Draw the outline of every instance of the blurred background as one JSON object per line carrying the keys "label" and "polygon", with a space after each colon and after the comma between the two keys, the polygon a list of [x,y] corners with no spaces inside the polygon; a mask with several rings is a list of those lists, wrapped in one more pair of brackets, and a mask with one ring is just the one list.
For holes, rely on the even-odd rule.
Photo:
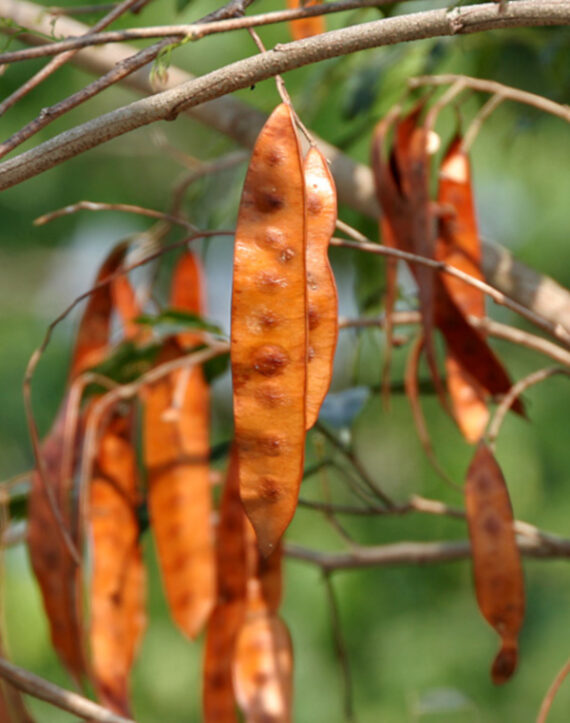
{"label": "blurred background", "polygon": [[[490,681],[489,670],[499,638],[478,613],[468,562],[337,572],[333,577],[352,684],[355,719],[361,723],[415,721],[524,723],[535,719],[542,697],[570,652],[570,571],[567,562],[526,560],[527,613],[521,637],[519,670],[508,684],[498,689]],[[135,204],[168,212],[173,186],[194,159],[208,162],[237,149],[231,141],[183,116],[174,123],[159,123],[112,141],[0,194],[0,480],[30,471],[33,458],[24,415],[21,386],[28,358],[42,340],[47,326],[91,281],[110,247],[123,238],[152,228],[151,220],[129,214],[81,212],[34,228],[35,217],[80,200]],[[366,51],[289,73],[284,79],[305,125],[356,159],[366,163],[374,123],[401,97],[409,76],[450,72],[498,80],[566,104],[570,103],[570,30],[546,27],[425,41]],[[477,212],[482,236],[508,247],[519,259],[570,288],[568,243],[570,134],[567,124],[527,106],[503,103],[484,125],[472,151]],[[443,484],[426,461],[401,387],[409,344],[394,352],[392,408],[384,409],[378,391],[384,343],[383,333],[370,329],[341,331],[332,390],[321,418],[332,432],[348,442],[374,480],[398,502],[418,494],[461,506],[461,495]],[[505,422],[496,450],[507,481],[517,518],[563,536],[569,536],[569,379],[556,376],[525,394],[529,421],[511,416]],[[336,656],[326,589],[319,569],[292,559],[286,565],[286,590],[282,613],[290,628],[295,650],[295,722],[332,723],[344,721],[342,671]],[[146,533],[144,541],[149,567],[149,627],[133,675],[134,711],[139,723],[200,721],[201,641],[191,644],[180,635],[169,619],[157,574],[152,539]],[[9,654],[14,662],[61,685],[71,686],[51,650],[44,613],[23,544],[3,552],[3,614]],[[384,261],[340,248],[330,251],[339,289],[342,316],[374,315],[382,311]],[[347,532],[362,545],[406,540],[431,541],[467,538],[463,521],[417,514],[391,518],[341,518]],[[191,223],[210,230],[234,227],[246,163],[196,181],[185,196],[183,209]],[[60,323],[32,381],[34,411],[41,434],[48,432],[64,388],[72,338],[80,311]],[[172,62],[198,75],[257,52],[246,30],[189,43],[172,54]],[[42,109],[87,84],[89,76],[67,64],[0,119],[1,139],[7,138]],[[207,271],[209,317],[228,331],[233,239],[220,236],[198,246]],[[436,453],[448,474],[460,485],[473,452],[428,391],[422,401]],[[211,2],[164,0],[116,23],[115,28],[192,21],[212,10]],[[345,542],[320,513],[300,507],[286,539],[319,550],[345,549]],[[64,129],[134,100],[134,93],[113,87],[53,124],[19,150],[31,147]],[[436,2],[411,2],[327,16],[327,28],[444,5]],[[232,438],[229,376],[215,381],[212,441],[220,444]],[[492,342],[515,380],[550,361],[506,342]],[[321,499],[326,486],[335,502],[353,503],[340,476],[331,472],[306,478],[300,494],[304,499]],[[6,67],[0,77],[0,100],[13,91],[44,63],[29,61]],[[279,102],[273,81],[267,81],[235,95],[267,113]],[[316,430],[307,439],[307,469],[333,451]],[[41,723],[63,723],[74,718],[35,700],[29,706]],[[568,721],[570,683],[565,682],[551,711],[550,723]],[[377,240],[375,223],[341,207],[340,217]],[[442,112],[437,128],[445,147],[458,119],[455,107]],[[287,26],[277,25],[259,30],[267,46],[289,41]],[[487,97],[471,93],[458,113],[468,123]],[[156,295],[162,299],[175,254],[162,261]],[[530,329],[527,323],[490,304],[490,317]],[[252,12],[281,9],[280,1],[255,2]],[[403,289],[401,308],[414,307],[415,299]],[[183,238],[177,229],[167,241]],[[81,17],[91,23],[99,15]],[[22,47],[15,38],[9,48]]]}

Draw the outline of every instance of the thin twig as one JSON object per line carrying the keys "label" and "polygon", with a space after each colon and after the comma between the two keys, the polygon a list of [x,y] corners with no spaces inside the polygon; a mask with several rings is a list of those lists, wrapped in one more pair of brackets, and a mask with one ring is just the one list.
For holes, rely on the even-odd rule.
{"label": "thin twig", "polygon": [[80,201],[43,215],[37,218],[33,222],[35,226],[40,226],[67,215],[70,215],[82,210],[86,210],[94,212],[103,211],[117,211],[131,213],[165,221],[171,224],[179,225],[192,234],[200,233],[194,225],[177,216],[170,215],[156,210],[130,204],[114,203],[107,203],[87,201]]}
{"label": "thin twig", "polygon": [[559,374],[570,376],[570,370],[559,367],[552,367],[541,369],[530,374],[514,384],[499,405],[489,426],[486,436],[489,445],[494,448],[502,424],[507,413],[514,402],[522,393],[532,386],[543,381],[551,376]]}
{"label": "thin twig", "polygon": [[[517,328],[488,318],[482,318],[471,315],[467,318],[471,325],[488,335],[525,347],[549,357],[561,364],[570,367],[570,353],[553,342],[526,331]],[[372,327],[385,328],[387,319],[383,316],[373,318],[365,317],[350,319],[343,318],[339,320],[339,328],[363,328]],[[420,323],[421,316],[419,311],[400,311],[392,313],[394,325],[415,325]]]}
{"label": "thin twig", "polygon": [[[0,146],[0,158],[48,125],[57,118],[93,97],[108,87],[122,80],[140,68],[156,59],[161,52],[176,42],[179,38],[175,36],[167,36],[162,40],[150,47],[131,55],[118,63],[105,74],[72,95],[53,105],[43,109],[39,116],[23,127]],[[225,18],[234,13],[240,14],[245,6],[251,4],[251,0],[231,0],[226,6],[206,16],[197,25],[204,21],[215,20],[219,18]],[[62,54],[60,58],[72,58],[78,49]],[[89,33],[95,32],[93,28]],[[55,63],[58,59],[51,61]]]}
{"label": "thin twig", "polygon": [[130,719],[119,715],[73,692],[64,689],[32,673],[9,662],[3,658],[0,658],[0,676],[12,685],[30,696],[43,700],[61,709],[85,719],[102,723],[135,723]]}
{"label": "thin twig", "polygon": [[[471,558],[471,546],[468,540],[459,541],[423,542],[408,541],[376,546],[361,547],[353,546],[347,551],[330,553],[307,548],[291,543],[285,543],[284,552],[289,557],[314,564],[327,571],[343,570],[396,565],[411,565],[434,564],[463,560]],[[556,543],[520,537],[517,541],[520,552],[527,557],[546,559],[570,559],[570,539],[558,538]]]}
{"label": "thin twig", "polygon": [[556,116],[570,123],[570,107],[557,103],[539,95],[511,87],[495,81],[481,79],[463,75],[453,74],[443,74],[439,75],[420,76],[408,79],[408,87],[413,88],[453,84],[459,81],[463,83],[465,87],[499,96],[504,100],[510,100],[532,106],[542,111]]}
{"label": "thin twig", "polygon": [[380,489],[374,480],[373,480],[354,453],[343,444],[339,440],[325,425],[318,421],[315,425],[315,429],[319,431],[350,463],[362,479],[380,500],[388,507],[392,507],[394,503],[384,491]]}
{"label": "thin twig", "polygon": [[565,679],[570,673],[570,658],[558,673],[543,699],[537,719],[536,723],[546,723],[547,718],[551,707],[558,690]]}
{"label": "thin twig", "polygon": [[225,20],[207,22],[201,21],[189,24],[166,25],[127,29],[96,34],[92,31],[83,37],[71,38],[28,49],[0,53],[0,63],[10,63],[58,54],[68,50],[119,42],[167,37],[174,42],[187,38],[195,41],[213,34],[235,31],[295,20],[368,7],[379,7],[393,2],[393,0],[342,0],[341,2],[321,4]]}
{"label": "thin twig", "polygon": [[[52,59],[49,63],[4,100],[0,105],[0,117],[11,107],[73,57],[77,50],[69,50],[67,53],[63,53]],[[139,0],[125,0],[115,7],[92,27],[90,33],[96,33],[103,29],[113,22],[128,10],[134,4]],[[10,141],[0,145],[0,158],[15,146],[10,144]]]}
{"label": "thin twig", "polygon": [[476,138],[484,123],[494,111],[505,99],[503,95],[495,94],[488,100],[478,112],[469,125],[461,143],[461,152],[468,154]]}
{"label": "thin twig", "polygon": [[454,267],[439,261],[382,245],[373,243],[364,236],[354,229],[339,221],[337,224],[339,228],[357,240],[351,241],[334,237],[330,241],[331,245],[359,250],[375,254],[394,257],[429,267],[452,276],[456,277],[482,291],[489,296],[498,304],[509,308],[538,326],[570,347],[570,332],[561,326],[554,323],[525,307],[494,287]]}
{"label": "thin twig", "polygon": [[354,712],[351,674],[348,654],[341,624],[339,607],[331,577],[329,572],[323,570],[323,578],[329,606],[335,651],[340,667],[343,689],[344,713],[346,722],[350,723],[356,720]]}

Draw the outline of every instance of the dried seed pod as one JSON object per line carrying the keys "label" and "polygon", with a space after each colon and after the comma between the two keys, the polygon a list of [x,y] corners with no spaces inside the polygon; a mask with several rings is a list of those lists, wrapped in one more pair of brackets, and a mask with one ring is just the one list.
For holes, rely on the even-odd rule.
{"label": "dried seed pod", "polygon": [[306,258],[308,321],[308,354],[306,416],[306,425],[308,430],[315,424],[323,401],[330,386],[338,334],[338,299],[336,285],[327,254],[330,240],[336,227],[337,211],[336,188],[326,160],[316,147],[311,147],[304,162],[306,190],[307,223]]}
{"label": "dried seed pod", "polygon": [[[481,270],[481,246],[476,223],[469,159],[461,147],[462,138],[458,135],[452,141],[444,156],[440,169],[438,199],[442,214],[439,237],[436,246],[436,259],[456,268],[479,280],[484,280]],[[466,440],[471,443],[478,441],[486,427],[489,417],[486,399],[488,395],[478,382],[463,368],[448,348],[445,361],[448,390],[455,419]],[[442,274],[441,280],[449,293],[464,315],[482,318],[485,313],[485,303],[483,291],[448,274]]]}
{"label": "dried seed pod", "polygon": [[502,646],[493,664],[491,674],[494,684],[502,684],[510,678],[516,668],[518,651],[518,634],[523,622],[525,603],[524,582],[519,550],[516,543],[510,499],[503,475],[492,453],[483,440],[479,444],[467,473],[465,489],[466,512],[473,557],[473,567],[477,600],[481,613],[501,637]]}
{"label": "dried seed pod", "polygon": [[[324,17],[321,15],[289,21],[289,28],[293,40],[299,40],[313,36],[322,33],[326,30]],[[287,7],[290,9],[296,9],[301,7],[301,0],[287,0]],[[323,0],[306,0],[302,4],[304,8],[321,4]]]}
{"label": "dried seed pod", "polygon": [[220,508],[220,518],[217,531],[216,555],[217,561],[218,601],[208,621],[204,658],[203,695],[203,715],[205,723],[237,723],[236,706],[231,670],[236,638],[245,618],[247,578],[245,527],[247,520],[239,495],[239,484],[236,449],[233,445]]}
{"label": "dried seed pod", "polygon": [[131,441],[132,415],[114,414],[102,434],[96,458],[96,473],[90,485],[90,509],[89,514],[93,555],[93,568],[90,593],[91,609],[90,637],[94,683],[99,697],[104,704],[121,714],[130,715],[128,677],[146,625],[145,598],[145,572],[139,540],[139,527],[137,517],[138,496],[136,462],[136,454]]}
{"label": "dried seed pod", "polygon": [[235,433],[238,455],[241,497],[247,514],[254,527],[262,554],[268,555],[275,547],[294,514],[303,470],[305,426],[307,323],[305,256],[305,202],[304,179],[298,140],[289,108],[282,103],[272,114],[258,137],[244,184],[235,238],[231,341]]}
{"label": "dried seed pod", "polygon": [[284,622],[275,614],[264,611],[248,618],[241,630],[236,645],[233,675],[236,698],[247,723],[289,723],[292,719],[292,674],[293,656],[290,635]]}
{"label": "dried seed pod", "polygon": [[[216,581],[213,530],[211,520],[212,507],[209,473],[209,389],[201,367],[192,366],[164,377],[148,387],[145,393],[146,409],[144,424],[145,458],[148,471],[148,501],[151,524],[155,538],[164,587],[172,616],[182,631],[192,639],[197,636],[207,619],[216,601]],[[182,257],[174,277],[172,303],[180,308],[186,299],[200,298],[184,286],[195,284],[196,261],[187,254]],[[172,340],[165,344],[157,363],[162,363],[181,355],[182,349],[177,341]],[[202,308],[185,307],[188,311],[202,313]],[[187,332],[182,340],[188,344]]]}

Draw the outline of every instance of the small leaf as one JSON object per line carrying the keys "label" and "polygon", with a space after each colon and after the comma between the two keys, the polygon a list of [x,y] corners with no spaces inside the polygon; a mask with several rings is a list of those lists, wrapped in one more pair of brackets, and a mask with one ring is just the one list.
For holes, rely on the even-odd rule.
{"label": "small leaf", "polygon": [[146,315],[139,316],[135,321],[139,324],[146,325],[151,327],[162,337],[178,334],[192,330],[196,330],[208,332],[220,337],[224,336],[221,327],[205,320],[199,314],[179,309],[170,308],[166,309],[156,316]]}

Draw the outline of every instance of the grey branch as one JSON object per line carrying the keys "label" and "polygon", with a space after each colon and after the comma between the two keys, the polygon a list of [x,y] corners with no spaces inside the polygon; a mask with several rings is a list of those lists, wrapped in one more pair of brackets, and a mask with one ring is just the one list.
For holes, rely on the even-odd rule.
{"label": "grey branch", "polygon": [[65,132],[29,151],[0,165],[0,190],[13,186],[79,154],[121,135],[159,120],[174,120],[180,112],[291,70],[313,63],[366,49],[427,38],[481,32],[490,30],[531,26],[562,25],[570,24],[570,0],[521,0],[515,3],[510,3],[504,13],[499,14],[495,4],[477,5],[451,11],[433,10],[379,20],[325,33],[315,37],[277,46],[273,50],[236,62],[178,86],[111,112]]}
{"label": "grey branch", "polygon": [[[507,250],[484,241],[483,270],[487,282],[537,314],[570,331],[570,293],[554,281],[519,262]],[[434,13],[438,24],[457,17],[471,23],[470,30],[481,29],[482,17],[487,18],[485,28],[494,23],[501,27],[547,22],[570,23],[570,0],[543,2],[522,0],[510,4],[505,15],[498,16],[496,5],[470,6],[455,14],[447,14],[443,11],[432,11],[392,19],[426,31],[428,23],[433,23]],[[184,111],[189,116],[246,147],[251,148],[266,118],[263,114],[230,96],[220,97]],[[375,198],[372,174],[368,167],[357,163],[326,142],[319,140],[319,145],[331,164],[341,201],[364,215],[376,218],[380,212]],[[73,62],[93,74],[104,74],[137,51],[123,43],[100,48],[86,48],[73,57]],[[51,19],[39,5],[22,0],[0,0],[0,16],[39,33],[51,34]],[[7,187],[27,178],[41,172],[34,167],[42,161],[46,143],[0,166],[0,183]],[[106,137],[90,145],[83,132],[74,129],[48,142],[60,144],[61,161],[53,157],[50,167],[107,139]],[[121,80],[121,84],[146,94],[154,93],[147,71],[142,69]],[[72,19],[62,17],[57,19],[55,32],[65,36],[81,35],[88,31],[87,26]],[[168,88],[193,87],[194,76],[176,67],[170,67],[168,74]],[[321,38],[302,42],[304,47],[314,48],[313,41],[328,42],[332,33],[327,33]],[[46,43],[40,35],[22,36],[29,43]],[[96,119],[90,122],[103,131],[107,120]],[[348,30],[358,35],[365,26],[359,26]],[[72,151],[66,146],[67,140],[77,149]],[[300,47],[300,42],[281,47]],[[394,23],[387,27],[394,33]],[[379,22],[366,25],[378,26]]]}
{"label": "grey branch", "polygon": [[38,676],[10,663],[4,659],[0,657],[0,677],[7,681],[20,690],[34,697],[48,702],[53,705],[78,716],[99,723],[135,723],[130,719],[119,715],[73,692],[64,689]]}
{"label": "grey branch", "polygon": [[[286,543],[284,549],[288,557],[312,563],[327,571],[396,565],[411,565],[434,564],[469,559],[471,555],[471,547],[468,540],[448,542],[402,542],[370,547],[353,546],[349,551],[335,552],[328,552],[305,548],[291,543]],[[559,558],[570,558],[570,541],[550,535],[546,538],[534,537],[519,537],[517,543],[522,554],[529,557],[554,559]]]}

